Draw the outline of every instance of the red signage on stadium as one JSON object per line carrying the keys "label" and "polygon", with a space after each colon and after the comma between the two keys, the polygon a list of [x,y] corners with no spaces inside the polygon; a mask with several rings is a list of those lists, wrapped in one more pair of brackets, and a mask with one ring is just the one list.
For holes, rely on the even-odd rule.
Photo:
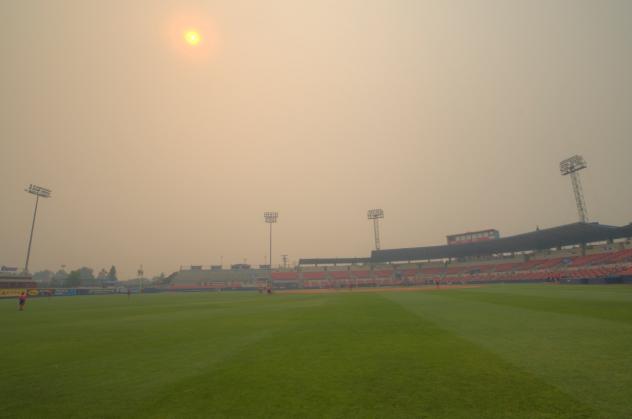
{"label": "red signage on stadium", "polygon": [[447,236],[447,245],[454,245],[472,243],[478,242],[498,239],[500,236],[498,230],[492,229],[478,231],[452,235]]}

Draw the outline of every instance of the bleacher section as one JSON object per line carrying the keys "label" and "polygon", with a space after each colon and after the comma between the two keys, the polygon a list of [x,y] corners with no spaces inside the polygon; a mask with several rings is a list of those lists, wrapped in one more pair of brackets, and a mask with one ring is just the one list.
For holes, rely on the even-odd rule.
{"label": "bleacher section", "polygon": [[[202,269],[198,267],[194,267],[187,269],[183,269],[173,274],[169,287],[171,290],[216,289],[256,289],[258,282],[262,280],[267,281],[270,277],[270,271],[266,269],[224,269],[220,270],[206,269]],[[279,280],[286,278],[290,281],[296,281],[297,275],[292,272],[274,272],[280,276]]]}
{"label": "bleacher section", "polygon": [[357,268],[345,270],[329,270],[323,268],[319,271],[296,272],[297,282],[303,280],[303,288],[341,288],[349,286],[386,286],[417,285],[443,283],[484,283],[507,282],[603,282],[613,278],[628,276],[632,277],[632,248],[623,250],[595,253],[584,256],[569,256],[569,251],[561,251],[562,257],[554,252],[541,259],[532,259],[522,262],[506,262],[502,260],[482,264],[478,261],[470,263],[460,262],[452,266],[448,264],[438,268],[436,264],[418,264],[416,268],[410,268],[411,264],[395,264],[374,266],[371,270]]}
{"label": "bleacher section", "polygon": [[284,271],[280,272],[272,272],[270,275],[272,280],[275,281],[295,281],[299,279],[299,276],[297,272],[293,271]]}
{"label": "bleacher section", "polygon": [[[270,270],[266,268],[254,269],[215,269],[205,269],[197,265],[171,274],[169,287],[173,290],[238,289],[261,289],[271,286],[275,288],[332,288],[453,284],[500,283],[508,282],[566,282],[581,283],[632,282],[632,243],[627,240],[594,245],[514,253],[455,258],[414,263],[410,262],[368,262],[363,259],[325,259],[325,266],[299,266],[295,268]],[[340,262],[335,265],[331,261]]]}

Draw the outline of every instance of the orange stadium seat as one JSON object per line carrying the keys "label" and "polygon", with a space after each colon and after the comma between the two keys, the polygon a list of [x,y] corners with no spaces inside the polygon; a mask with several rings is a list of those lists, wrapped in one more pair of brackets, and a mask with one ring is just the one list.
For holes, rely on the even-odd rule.
{"label": "orange stadium seat", "polygon": [[314,272],[303,272],[301,277],[305,280],[322,280],[326,278],[326,272],[322,271],[318,271]]}
{"label": "orange stadium seat", "polygon": [[346,279],[350,279],[351,277],[350,272],[348,271],[330,271],[329,273],[333,279],[339,279],[337,280]]}
{"label": "orange stadium seat", "polygon": [[292,272],[272,272],[271,274],[271,278],[272,280],[281,281],[285,280],[286,281],[293,281],[298,280],[298,273],[296,272],[290,271]]}
{"label": "orange stadium seat", "polygon": [[375,271],[375,275],[378,277],[383,278],[390,277],[393,273],[393,271],[391,270],[378,270],[380,271]]}

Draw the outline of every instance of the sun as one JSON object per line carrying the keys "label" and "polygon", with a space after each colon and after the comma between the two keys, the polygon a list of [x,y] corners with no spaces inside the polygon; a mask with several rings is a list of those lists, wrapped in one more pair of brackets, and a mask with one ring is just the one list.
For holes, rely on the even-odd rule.
{"label": "sun", "polygon": [[201,40],[201,38],[200,34],[196,31],[190,30],[192,31],[188,31],[184,34],[184,38],[187,43],[192,46],[195,46],[199,44]]}

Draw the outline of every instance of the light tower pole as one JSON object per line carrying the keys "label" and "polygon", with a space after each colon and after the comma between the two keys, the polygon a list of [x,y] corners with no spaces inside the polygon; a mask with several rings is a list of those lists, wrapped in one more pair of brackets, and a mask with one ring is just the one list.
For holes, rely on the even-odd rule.
{"label": "light tower pole", "polygon": [[570,175],[578,213],[580,222],[585,223],[588,221],[587,209],[583,194],[583,191],[579,175],[579,171],[587,168],[587,164],[583,157],[579,155],[574,156],[560,162],[560,171],[562,176]]}
{"label": "light tower pole", "polygon": [[278,218],[278,212],[264,212],[264,218],[265,222],[269,224],[269,265],[271,271],[272,269],[272,224],[276,223]]}
{"label": "light tower pole", "polygon": [[36,199],[34,212],[28,246],[24,271],[26,273],[28,273],[28,269],[30,256],[31,247],[34,230],[35,223],[38,206],[38,202],[40,197],[45,198],[50,198],[51,190],[31,184],[24,190],[36,196]]}
{"label": "light tower pole", "polygon": [[379,223],[379,219],[384,218],[384,213],[382,209],[370,209],[367,214],[369,220],[373,220],[374,231],[375,249],[380,251],[380,246]]}
{"label": "light tower pole", "polygon": [[139,293],[142,294],[143,292],[143,280],[144,274],[143,265],[140,265],[140,267],[137,271],[139,282]]}

